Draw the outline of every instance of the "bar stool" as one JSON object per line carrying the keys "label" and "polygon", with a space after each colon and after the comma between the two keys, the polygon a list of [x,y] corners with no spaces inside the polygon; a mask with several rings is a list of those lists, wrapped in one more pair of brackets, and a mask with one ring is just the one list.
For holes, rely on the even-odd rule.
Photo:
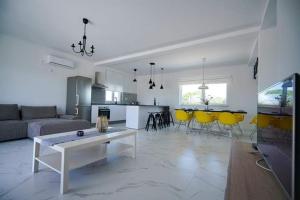
{"label": "bar stool", "polygon": [[160,112],[156,112],[155,114],[154,112],[156,122],[159,129],[162,129],[164,125],[163,126],[163,122],[162,113]]}
{"label": "bar stool", "polygon": [[147,122],[145,129],[146,131],[150,131],[149,130],[150,125],[152,125],[152,127],[150,127],[156,131],[157,131],[157,126],[156,122],[155,113],[151,112],[149,112],[149,114]]}
{"label": "bar stool", "polygon": [[166,129],[166,127],[170,127],[171,122],[172,123],[174,127],[174,122],[171,112],[168,110],[163,111],[161,112],[161,116],[163,121],[163,125]]}

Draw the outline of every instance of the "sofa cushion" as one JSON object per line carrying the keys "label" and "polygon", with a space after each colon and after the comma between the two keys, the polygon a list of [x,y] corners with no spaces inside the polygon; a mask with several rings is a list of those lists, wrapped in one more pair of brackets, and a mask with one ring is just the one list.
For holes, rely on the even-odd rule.
{"label": "sofa cushion", "polygon": [[25,138],[27,137],[27,123],[23,121],[17,120],[8,120],[4,121],[0,121],[0,141],[4,141],[16,139]]}
{"label": "sofa cushion", "polygon": [[19,118],[19,114],[18,105],[16,104],[0,104],[0,121],[7,120],[19,120],[20,116]]}
{"label": "sofa cushion", "polygon": [[22,119],[25,120],[35,119],[50,118],[55,118],[57,117],[57,113],[56,106],[21,106],[21,111]]}
{"label": "sofa cushion", "polygon": [[28,124],[28,137],[33,138],[33,137],[45,135],[57,133],[72,131],[86,129],[90,128],[90,124],[88,121],[84,120],[74,120],[64,119],[54,118],[51,118],[47,119],[41,119],[25,120]]}

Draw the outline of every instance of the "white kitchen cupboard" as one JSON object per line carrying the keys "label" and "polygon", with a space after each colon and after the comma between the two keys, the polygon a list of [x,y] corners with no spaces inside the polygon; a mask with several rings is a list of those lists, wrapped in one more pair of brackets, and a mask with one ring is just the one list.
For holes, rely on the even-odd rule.
{"label": "white kitchen cupboard", "polygon": [[110,120],[108,121],[117,121],[126,120],[126,105],[92,105],[91,120],[92,123],[96,123],[96,120],[98,116],[98,107],[106,107],[110,109]]}

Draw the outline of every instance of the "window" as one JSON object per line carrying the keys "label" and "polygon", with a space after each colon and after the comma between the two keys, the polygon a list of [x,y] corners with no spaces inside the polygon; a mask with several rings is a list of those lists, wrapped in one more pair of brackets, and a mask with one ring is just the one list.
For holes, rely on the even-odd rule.
{"label": "window", "polygon": [[106,90],[105,95],[105,101],[108,102],[113,102],[117,101],[120,102],[121,92],[115,92]]}
{"label": "window", "polygon": [[119,102],[120,100],[120,92],[115,92],[114,91],[113,96],[114,101],[115,101]]}
{"label": "window", "polygon": [[105,101],[107,102],[111,102],[113,98],[113,97],[112,93],[113,95],[112,91],[105,91]]}
{"label": "window", "polygon": [[210,99],[209,105],[226,105],[227,103],[227,83],[209,83],[205,85],[207,85],[209,89],[205,90],[201,90],[197,88],[202,84],[186,84],[180,85],[180,105],[203,105],[202,99]]}
{"label": "window", "polygon": [[202,97],[202,91],[197,88],[201,85],[199,84],[189,84],[187,85],[182,85],[180,86],[181,92],[181,100],[180,104],[185,105],[195,105],[200,104]]}

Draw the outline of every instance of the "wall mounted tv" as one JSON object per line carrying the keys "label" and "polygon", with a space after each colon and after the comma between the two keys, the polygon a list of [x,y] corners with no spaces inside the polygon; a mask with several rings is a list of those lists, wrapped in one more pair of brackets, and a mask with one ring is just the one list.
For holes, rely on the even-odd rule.
{"label": "wall mounted tv", "polygon": [[277,179],[284,190],[288,198],[293,200],[300,199],[300,150],[300,94],[300,78],[299,74],[293,74],[293,75],[258,93],[258,100],[257,133],[257,146],[264,159]]}

